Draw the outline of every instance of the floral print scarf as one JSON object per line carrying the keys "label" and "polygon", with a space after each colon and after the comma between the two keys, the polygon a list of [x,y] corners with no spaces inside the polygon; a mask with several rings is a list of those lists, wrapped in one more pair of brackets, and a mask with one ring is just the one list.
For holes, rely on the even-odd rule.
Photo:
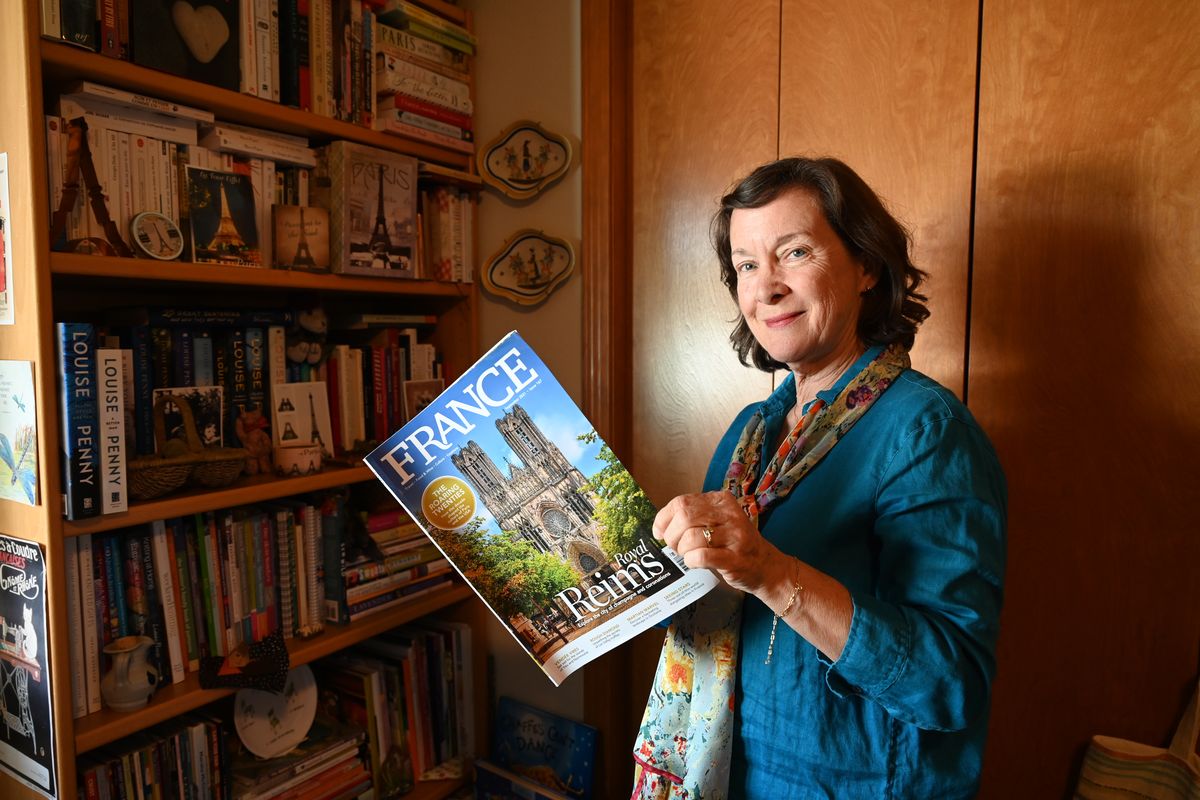
{"label": "floral print scarf", "polygon": [[[666,637],[634,750],[635,784],[631,800],[723,800],[727,797],[735,710],[736,672],[743,593],[722,585],[673,618]],[[761,410],[751,416],[734,450],[724,483],[756,525],[759,513],[786,496],[910,364],[906,349],[892,344],[865,366],[829,404],[815,399],[798,424],[789,433],[759,477],[759,468],[766,426]]]}

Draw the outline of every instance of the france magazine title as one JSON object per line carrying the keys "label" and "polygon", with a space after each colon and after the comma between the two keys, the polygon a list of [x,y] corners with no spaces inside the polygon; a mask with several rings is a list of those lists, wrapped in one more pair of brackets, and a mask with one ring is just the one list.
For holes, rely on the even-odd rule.
{"label": "france magazine title", "polygon": [[687,569],[679,555],[652,537],[655,508],[534,351],[514,332],[507,335],[447,389],[364,459],[368,466],[447,557],[461,575],[556,686],[577,669],[695,601],[718,583],[711,571]]}

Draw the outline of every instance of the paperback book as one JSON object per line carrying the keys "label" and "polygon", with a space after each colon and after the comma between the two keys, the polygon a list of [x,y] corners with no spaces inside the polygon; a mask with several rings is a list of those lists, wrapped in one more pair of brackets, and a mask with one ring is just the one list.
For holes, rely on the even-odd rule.
{"label": "paperback book", "polygon": [[189,166],[187,170],[188,178],[188,193],[193,261],[256,266],[261,265],[261,254],[258,238],[256,208],[252,181],[249,175],[211,170]]}
{"label": "paperback book", "polygon": [[363,460],[431,539],[502,624],[556,686],[580,667],[689,605],[718,584],[710,571],[688,569],[679,555],[652,537],[655,508],[534,351],[513,331],[445,390]]}

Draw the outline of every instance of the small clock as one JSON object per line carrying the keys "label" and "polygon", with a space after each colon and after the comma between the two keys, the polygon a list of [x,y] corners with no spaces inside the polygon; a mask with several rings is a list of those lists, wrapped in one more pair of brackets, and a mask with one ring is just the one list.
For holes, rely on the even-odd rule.
{"label": "small clock", "polygon": [[159,260],[174,260],[182,254],[184,247],[184,238],[179,228],[174,221],[164,214],[153,211],[138,213],[131,222],[131,237],[133,246],[140,253]]}

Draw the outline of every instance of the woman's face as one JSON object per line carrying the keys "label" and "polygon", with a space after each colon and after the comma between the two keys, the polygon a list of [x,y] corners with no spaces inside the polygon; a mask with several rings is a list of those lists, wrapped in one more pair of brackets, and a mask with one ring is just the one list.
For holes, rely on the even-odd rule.
{"label": "woman's face", "polygon": [[861,294],[871,287],[875,280],[852,258],[826,220],[817,197],[807,190],[792,189],[761,208],[733,210],[730,222],[731,256],[737,278],[738,307],[757,341],[771,357],[797,372],[812,373],[854,357],[860,348],[856,330],[861,304]]}

